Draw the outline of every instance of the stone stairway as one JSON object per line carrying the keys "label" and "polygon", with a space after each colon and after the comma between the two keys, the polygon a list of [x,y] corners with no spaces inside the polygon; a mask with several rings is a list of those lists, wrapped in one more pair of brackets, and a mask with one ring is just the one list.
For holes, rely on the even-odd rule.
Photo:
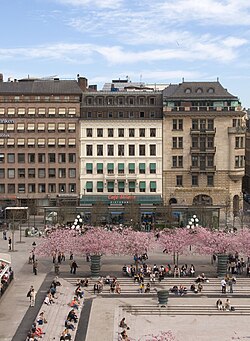
{"label": "stone stairway", "polygon": [[[155,282],[151,282],[151,288],[150,293],[144,293],[139,295],[148,296],[156,296],[157,290],[165,289],[169,290],[171,288],[175,285],[179,286],[181,285],[187,288],[187,293],[184,297],[205,296],[225,296],[229,295],[246,297],[250,296],[250,278],[237,278],[237,283],[233,287],[233,293],[229,293],[229,289],[227,286],[227,293],[222,295],[221,290],[221,279],[217,278],[210,278],[208,283],[202,283],[203,289],[201,293],[194,293],[190,291],[191,284],[195,284],[194,282],[194,278],[187,277],[177,278],[168,277],[160,282],[157,279]],[[128,277],[119,277],[117,279],[121,287],[121,294],[118,296],[138,296],[139,292],[139,284],[136,282],[135,284],[133,279]],[[109,289],[110,289],[109,285],[104,285],[102,292],[97,295],[102,296],[116,296],[119,294],[110,293]],[[92,294],[94,293],[93,288],[98,279],[90,278],[88,287],[83,289]],[[76,285],[77,278],[68,278],[64,277],[64,279],[72,284],[72,285]],[[144,282],[145,286],[149,282],[149,278],[145,278]],[[169,294],[175,296],[175,295],[171,293]]]}

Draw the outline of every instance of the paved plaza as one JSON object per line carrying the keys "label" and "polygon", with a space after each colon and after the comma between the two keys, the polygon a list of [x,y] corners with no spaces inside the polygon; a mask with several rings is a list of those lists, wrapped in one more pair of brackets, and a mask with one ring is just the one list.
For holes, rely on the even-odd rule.
{"label": "paved plaza", "polygon": [[[122,279],[121,267],[132,262],[132,257],[106,257],[102,258],[102,271],[104,275],[108,274],[120,277],[123,291],[121,295],[104,293],[99,295],[93,295],[92,284],[85,292],[85,300],[79,325],[79,330],[76,334],[75,341],[117,341],[120,330],[118,325],[121,318],[125,317],[130,329],[127,333],[132,340],[145,340],[144,335],[171,330],[178,341],[216,341],[245,340],[250,339],[250,328],[249,324],[250,308],[250,292],[249,287],[250,281],[246,279],[247,287],[243,290],[243,284],[239,284],[234,293],[230,297],[231,304],[235,306],[246,307],[246,312],[242,315],[239,310],[233,313],[229,312],[223,312],[219,314],[215,307],[215,303],[220,294],[219,280],[211,280],[209,287],[205,288],[209,293],[202,296],[192,296],[178,297],[170,296],[167,308],[159,308],[156,293],[149,296],[138,293],[132,286],[134,282],[130,279]],[[0,301],[0,341],[24,341],[30,327],[40,310],[47,289],[51,280],[54,276],[53,268],[51,259],[38,259],[38,273],[36,277],[32,272],[32,265],[28,263],[28,258],[33,242],[40,243],[38,238],[23,238],[24,243],[15,243],[15,252],[10,252],[12,259],[12,266],[15,274],[15,278],[11,285]],[[89,265],[84,258],[75,258],[79,266],[75,275],[70,274],[69,259],[60,267],[60,277],[67,282],[69,287],[73,287],[77,279],[89,275]],[[179,263],[195,264],[197,273],[205,272],[209,277],[215,276],[215,269],[211,262],[209,257],[201,257],[189,255],[180,257]],[[161,253],[149,254],[149,263],[159,265],[169,263],[173,264],[171,257]],[[38,292],[37,300],[35,308],[30,308],[28,299],[25,295],[32,284]],[[177,306],[185,307],[200,307],[198,313],[188,313],[172,308]],[[0,238],[0,252],[8,252],[8,242]],[[161,284],[156,283],[156,289],[169,288],[172,279]]]}

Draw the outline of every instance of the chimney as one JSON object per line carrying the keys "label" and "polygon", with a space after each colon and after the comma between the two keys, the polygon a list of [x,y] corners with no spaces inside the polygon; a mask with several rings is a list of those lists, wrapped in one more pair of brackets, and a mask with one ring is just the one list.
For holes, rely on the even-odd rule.
{"label": "chimney", "polygon": [[0,82],[3,82],[3,75],[4,74],[0,73]]}
{"label": "chimney", "polygon": [[78,84],[82,91],[85,92],[87,90],[88,86],[88,82],[87,78],[83,77],[79,77],[78,75]]}

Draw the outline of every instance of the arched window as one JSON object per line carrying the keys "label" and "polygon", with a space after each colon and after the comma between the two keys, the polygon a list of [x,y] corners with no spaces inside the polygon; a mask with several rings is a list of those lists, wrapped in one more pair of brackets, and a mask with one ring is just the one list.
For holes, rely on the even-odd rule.
{"label": "arched window", "polygon": [[212,198],[209,196],[205,194],[202,194],[195,196],[193,200],[193,205],[213,205]]}
{"label": "arched window", "polygon": [[171,199],[170,197],[169,204],[169,205],[176,204],[177,204],[177,199],[173,197]]}

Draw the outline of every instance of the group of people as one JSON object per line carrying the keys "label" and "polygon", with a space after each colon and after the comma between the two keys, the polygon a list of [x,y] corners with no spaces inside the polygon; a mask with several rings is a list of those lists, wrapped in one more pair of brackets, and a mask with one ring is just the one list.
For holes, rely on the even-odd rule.
{"label": "group of people", "polygon": [[121,332],[119,334],[119,341],[129,341],[128,334],[127,336],[127,331],[131,329],[130,328],[127,324],[125,320],[125,317],[123,317],[119,324],[119,328],[121,328]]}
{"label": "group of people", "polygon": [[233,293],[233,288],[236,283],[236,281],[237,281],[235,276],[229,277],[231,276],[227,275],[221,280],[221,291],[224,295],[225,294],[228,292]]}
{"label": "group of people", "polygon": [[13,273],[12,269],[7,263],[3,262],[1,262],[0,269],[0,297],[1,297],[7,288],[9,284],[13,277]]}
{"label": "group of people", "polygon": [[224,303],[223,303],[221,299],[218,299],[216,303],[216,306],[218,310],[229,311],[233,311],[236,309],[232,306],[231,306],[229,298],[227,298]]}

